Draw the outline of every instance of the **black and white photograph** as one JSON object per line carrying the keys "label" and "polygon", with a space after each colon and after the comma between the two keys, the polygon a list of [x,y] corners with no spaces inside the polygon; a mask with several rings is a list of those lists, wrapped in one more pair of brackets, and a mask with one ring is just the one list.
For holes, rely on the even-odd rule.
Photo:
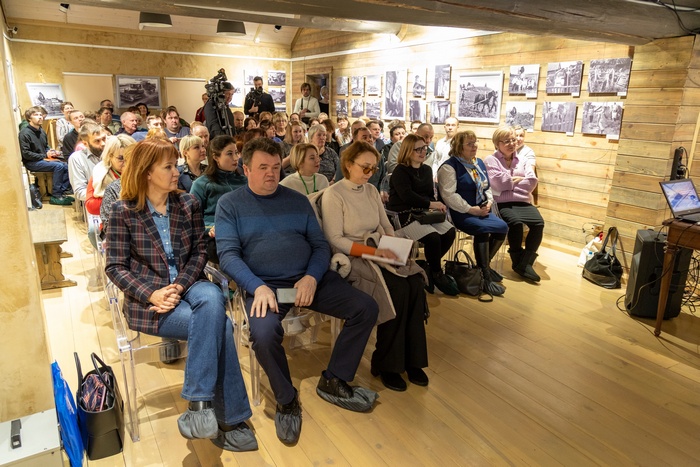
{"label": "black and white photograph", "polygon": [[548,67],[546,83],[546,90],[547,94],[571,94],[577,97],[580,93],[583,67],[583,61],[572,61],[568,62],[563,62],[549,63]]}
{"label": "black and white photograph", "polygon": [[286,72],[277,70],[268,70],[268,75],[267,86],[286,86]]}
{"label": "black and white photograph", "polygon": [[503,72],[482,72],[480,73],[474,73],[464,74],[459,77],[458,84],[458,103],[457,116],[458,120],[496,123],[500,123],[500,112],[503,84]]}
{"label": "black and white photograph", "polygon": [[376,120],[380,119],[381,114],[380,116],[381,100],[379,99],[367,99],[365,103],[365,115],[371,119]]}
{"label": "black and white photograph", "polygon": [[243,73],[244,73],[244,85],[249,86],[253,86],[254,84],[254,79],[257,75],[258,76],[262,78],[262,71],[258,69],[245,69]]}
{"label": "black and white photograph", "polygon": [[592,94],[599,93],[614,93],[620,95],[626,95],[628,88],[631,66],[631,59],[627,57],[625,58],[595,60],[591,60],[589,68],[588,88],[588,92]]}
{"label": "black and white photograph", "polygon": [[442,100],[435,101],[431,101],[430,106],[430,124],[444,124],[445,120],[450,116],[450,111],[451,105],[450,101]]}
{"label": "black and white photograph", "polygon": [[336,78],[336,94],[339,95],[344,96],[348,96],[348,77],[346,76],[341,76]]}
{"label": "black and white photograph", "polygon": [[542,131],[561,132],[573,134],[574,130],[576,113],[576,102],[568,102],[546,101],[543,105],[542,126],[541,126]]}
{"label": "black and white photograph", "polygon": [[286,103],[286,90],[285,86],[280,88],[268,88],[268,92],[271,96],[275,104]]}
{"label": "black and white photograph", "polygon": [[422,122],[426,122],[426,108],[427,106],[425,100],[413,99],[409,101],[409,120],[414,121],[418,120]]}
{"label": "black and white photograph", "polygon": [[406,109],[405,108],[405,101],[407,77],[407,70],[393,70],[385,72],[384,91],[384,119],[392,119],[405,120]]}
{"label": "black and white photograph", "polygon": [[585,102],[583,106],[582,127],[582,133],[587,134],[607,135],[615,139],[619,138],[621,126],[623,106],[620,102]]}
{"label": "black and white photograph", "polygon": [[348,114],[348,104],[346,99],[337,99],[336,102],[336,115],[343,115],[347,116]]}
{"label": "black and white photograph", "polygon": [[286,107],[285,103],[276,103],[275,106],[275,112],[286,112]]}
{"label": "black and white photograph", "polygon": [[540,64],[531,64],[527,65],[515,65],[510,67],[509,83],[508,87],[510,95],[526,95],[529,97],[537,97],[537,93],[540,68]]}
{"label": "black and white photograph", "polygon": [[33,106],[43,106],[48,113],[47,118],[58,118],[63,117],[60,107],[61,103],[63,103],[65,99],[61,84],[45,83],[27,83],[26,85]]}
{"label": "black and white photograph", "polygon": [[449,98],[450,88],[451,71],[451,67],[448,63],[447,65],[438,65],[435,67],[434,86],[434,98]]}
{"label": "black and white photograph", "polygon": [[420,98],[426,98],[426,87],[427,73],[427,69],[422,69],[411,72],[412,80],[412,93],[413,97]]}
{"label": "black and white photograph", "polygon": [[351,99],[351,117],[356,118],[358,118],[364,115],[364,103],[362,99]]}
{"label": "black and white photograph", "polygon": [[511,126],[521,125],[526,130],[534,130],[535,110],[536,104],[535,102],[521,101],[516,102],[506,102],[505,107],[505,124]]}
{"label": "black and white photograph", "polygon": [[160,83],[160,77],[147,77],[116,75],[117,91],[117,102],[116,104],[118,108],[127,108],[140,102],[144,103],[150,107],[161,108]]}
{"label": "black and white photograph", "polygon": [[230,102],[229,107],[240,108],[244,106],[244,97],[246,94],[244,91],[244,85],[240,82],[232,82],[234,89],[234,93]]}
{"label": "black and white photograph", "polygon": [[351,76],[351,94],[354,96],[364,96],[364,76]]}
{"label": "black and white photograph", "polygon": [[366,78],[366,91],[368,96],[379,96],[381,92],[381,75],[367,75]]}

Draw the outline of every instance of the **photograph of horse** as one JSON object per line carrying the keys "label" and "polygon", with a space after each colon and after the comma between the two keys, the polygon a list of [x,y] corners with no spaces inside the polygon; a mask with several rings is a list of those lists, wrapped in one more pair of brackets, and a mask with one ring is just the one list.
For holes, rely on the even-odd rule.
{"label": "photograph of horse", "polygon": [[512,126],[520,125],[526,130],[534,130],[535,109],[536,103],[534,102],[506,102],[505,107],[505,124]]}
{"label": "photograph of horse", "polygon": [[457,118],[461,120],[499,123],[500,119],[501,96],[501,92],[503,88],[503,72],[488,72],[486,73],[477,73],[461,75],[458,84],[458,103]]}

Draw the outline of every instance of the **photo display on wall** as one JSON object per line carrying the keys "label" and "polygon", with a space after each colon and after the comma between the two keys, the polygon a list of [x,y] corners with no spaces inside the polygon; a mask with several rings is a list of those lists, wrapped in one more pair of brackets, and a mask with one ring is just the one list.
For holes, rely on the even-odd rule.
{"label": "photo display on wall", "polygon": [[500,123],[501,92],[503,88],[503,72],[489,72],[471,73],[460,75],[458,82],[458,102],[457,117],[459,120],[483,122]]}
{"label": "photo display on wall", "polygon": [[405,120],[406,109],[404,97],[406,93],[407,74],[407,70],[394,70],[385,72],[384,91],[384,119],[392,119]]}
{"label": "photo display on wall", "polygon": [[337,99],[336,102],[336,115],[343,115],[347,116],[348,114],[348,104],[346,99]]}
{"label": "photo display on wall", "polygon": [[426,87],[427,73],[427,69],[422,69],[411,72],[412,80],[412,93],[413,97],[418,98],[426,98]]}
{"label": "photo display on wall", "polygon": [[622,102],[585,102],[583,106],[582,127],[582,133],[587,134],[606,135],[608,139],[618,140],[621,128],[623,107]]}
{"label": "photo display on wall", "polygon": [[568,102],[546,101],[543,105],[543,113],[541,131],[562,132],[568,135],[573,135],[575,123],[576,111],[576,102]]}
{"label": "photo display on wall", "polygon": [[516,102],[506,102],[505,107],[505,125],[514,126],[518,125],[522,126],[526,131],[534,131],[535,110],[536,104],[535,102],[521,101]]}
{"label": "photo display on wall", "polygon": [[351,76],[351,94],[354,96],[364,96],[364,76]]}
{"label": "photo display on wall", "polygon": [[277,70],[268,70],[268,75],[267,86],[286,86],[286,72]]}
{"label": "photo display on wall", "polygon": [[439,65],[435,66],[434,87],[434,98],[449,98],[450,90],[450,86],[451,66],[448,64],[444,65]]}
{"label": "photo display on wall", "polygon": [[430,124],[444,124],[445,120],[450,116],[450,109],[451,105],[450,101],[442,100],[436,100],[430,102]]}
{"label": "photo display on wall", "polygon": [[381,101],[380,99],[367,99],[365,103],[365,115],[371,119],[376,120],[380,119]]}
{"label": "photo display on wall", "polygon": [[381,75],[367,75],[366,78],[366,91],[368,96],[377,96],[381,95]]}
{"label": "photo display on wall", "polygon": [[344,96],[348,96],[348,77],[346,76],[341,76],[336,78],[336,94],[339,95]]}
{"label": "photo display on wall", "polygon": [[524,95],[529,98],[536,98],[537,94],[539,78],[540,66],[539,64],[530,64],[528,65],[514,65],[510,67],[509,84],[508,89],[509,95]]}
{"label": "photo display on wall", "polygon": [[47,117],[52,118],[58,118],[63,117],[60,107],[61,103],[63,103],[65,99],[61,84],[47,83],[25,83],[33,106],[43,106],[48,113]]}
{"label": "photo display on wall", "polygon": [[286,103],[286,87],[280,87],[278,88],[268,88],[268,92],[272,97],[274,103],[277,104]]}
{"label": "photo display on wall", "polygon": [[570,94],[574,97],[578,97],[580,94],[583,66],[583,61],[572,61],[568,62],[561,62],[549,63],[547,72],[546,89],[547,94]]}
{"label": "photo display on wall", "polygon": [[257,76],[262,77],[263,74],[261,69],[245,69],[243,73],[244,75],[244,85],[249,86],[253,86],[254,84],[254,78]]}
{"label": "photo display on wall", "polygon": [[426,122],[426,108],[427,106],[425,101],[417,99],[409,100],[409,120],[414,121],[418,120],[422,122]]}
{"label": "photo display on wall", "polygon": [[148,107],[161,108],[160,85],[160,77],[151,77],[129,76],[118,75],[116,78],[117,88],[117,107],[122,108],[129,107],[143,101]]}
{"label": "photo display on wall", "polygon": [[243,107],[244,103],[244,98],[245,94],[243,84],[240,82],[236,83],[232,83],[233,87],[234,87],[234,91],[231,102],[230,101],[229,107],[233,107],[238,108]]}
{"label": "photo display on wall", "polygon": [[351,102],[351,117],[356,118],[358,118],[364,115],[364,103],[362,99],[352,99]]}
{"label": "photo display on wall", "polygon": [[618,58],[615,59],[591,60],[589,68],[588,87],[588,92],[592,94],[601,93],[614,93],[620,96],[626,96],[627,92],[632,62],[630,58]]}

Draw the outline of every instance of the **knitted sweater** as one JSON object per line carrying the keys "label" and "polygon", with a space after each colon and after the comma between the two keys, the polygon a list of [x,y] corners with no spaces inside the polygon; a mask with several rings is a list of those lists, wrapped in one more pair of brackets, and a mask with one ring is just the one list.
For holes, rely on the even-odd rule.
{"label": "knitted sweater", "polygon": [[[531,161],[514,153],[511,163],[511,167],[507,169],[507,165],[503,155],[500,151],[495,151],[493,154],[485,158],[484,163],[487,169],[492,191],[495,199],[497,203],[518,202],[532,203],[532,198],[531,193],[537,185],[537,178],[532,167]],[[524,179],[517,183],[513,183],[512,177],[521,177]]]}
{"label": "knitted sweater", "polygon": [[220,198],[225,194],[240,188],[246,186],[247,182],[246,177],[241,175],[236,172],[230,172],[219,170],[217,174],[219,182],[215,182],[207,175],[203,175],[196,179],[192,184],[190,192],[199,200],[202,209],[206,232],[214,226],[215,220],[216,208]]}
{"label": "knitted sweater", "polygon": [[321,190],[329,186],[328,179],[324,176],[317,173],[307,177],[302,177],[298,172],[289,175],[280,182],[281,185],[294,190],[304,195],[307,195]]}

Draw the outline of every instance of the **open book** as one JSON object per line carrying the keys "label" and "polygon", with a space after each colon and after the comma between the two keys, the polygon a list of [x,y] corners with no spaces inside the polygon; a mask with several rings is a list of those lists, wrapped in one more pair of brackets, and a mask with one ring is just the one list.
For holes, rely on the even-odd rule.
{"label": "open book", "polygon": [[395,260],[368,254],[363,254],[362,258],[374,261],[387,263],[399,266],[406,265],[413,245],[413,240],[409,239],[383,235],[379,242],[378,249],[386,249],[391,251],[399,258]]}

